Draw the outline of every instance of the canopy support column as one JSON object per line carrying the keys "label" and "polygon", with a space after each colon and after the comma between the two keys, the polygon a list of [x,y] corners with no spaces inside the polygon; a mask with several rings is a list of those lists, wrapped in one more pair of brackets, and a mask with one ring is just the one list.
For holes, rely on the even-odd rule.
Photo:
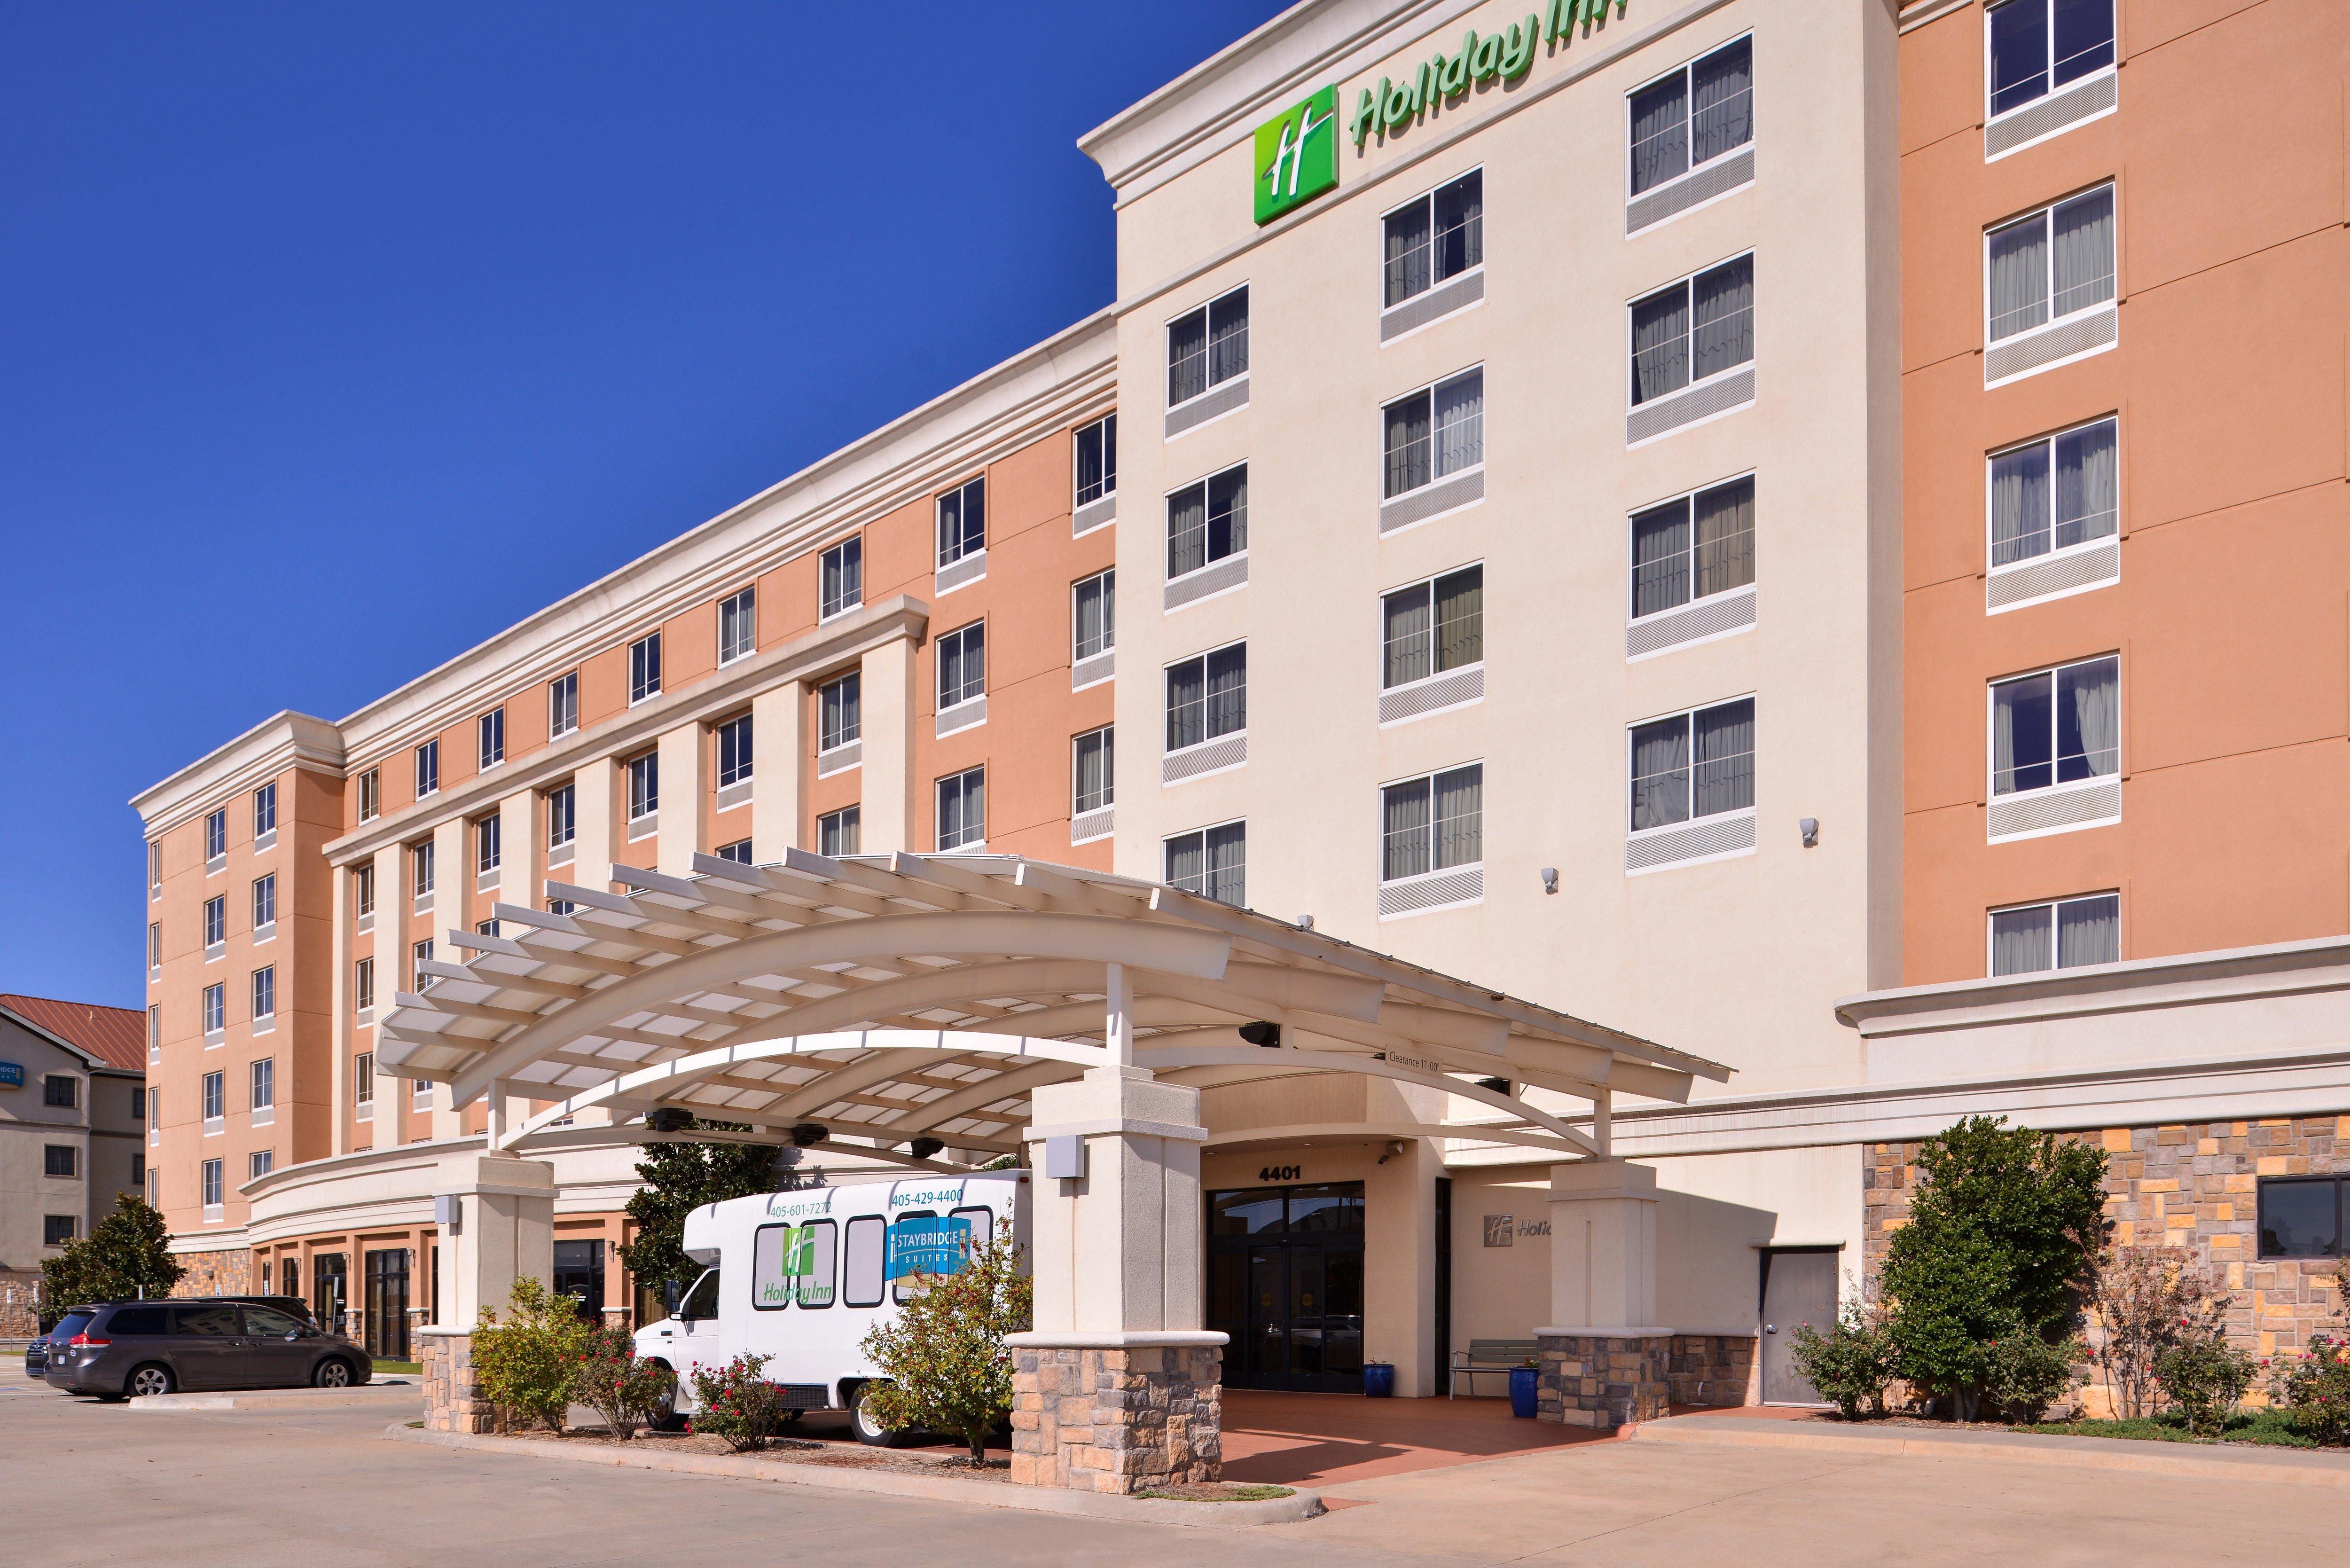
{"label": "canopy support column", "polygon": [[[1656,1324],[1656,1246],[1658,1199],[1655,1170],[1610,1158],[1552,1167],[1552,1325],[1535,1330],[1540,1359],[1538,1417],[1544,1420],[1611,1430],[1669,1413],[1672,1330]],[[1608,1108],[1602,1090],[1596,1126],[1605,1139]]]}
{"label": "canopy support column", "polygon": [[1120,1066],[1135,1065],[1134,997],[1130,978],[1124,964],[1111,963],[1107,966],[1106,1040],[1111,1063]]}
{"label": "canopy support column", "polygon": [[[433,1187],[440,1256],[432,1325],[421,1330],[429,1428],[479,1433],[492,1429],[494,1413],[480,1395],[473,1372],[470,1337],[484,1306],[505,1317],[515,1282],[526,1276],[551,1286],[555,1183],[552,1165],[495,1153],[467,1153],[442,1159]],[[502,1098],[493,1094],[493,1116]]]}

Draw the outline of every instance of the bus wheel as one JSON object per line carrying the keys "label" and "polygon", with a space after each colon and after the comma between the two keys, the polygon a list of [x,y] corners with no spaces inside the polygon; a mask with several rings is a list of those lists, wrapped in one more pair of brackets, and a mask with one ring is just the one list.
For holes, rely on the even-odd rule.
{"label": "bus wheel", "polygon": [[868,1446],[893,1448],[901,1447],[906,1439],[904,1433],[882,1427],[868,1409],[868,1397],[880,1386],[879,1383],[870,1382],[859,1386],[854,1397],[851,1413],[851,1427],[858,1441]]}

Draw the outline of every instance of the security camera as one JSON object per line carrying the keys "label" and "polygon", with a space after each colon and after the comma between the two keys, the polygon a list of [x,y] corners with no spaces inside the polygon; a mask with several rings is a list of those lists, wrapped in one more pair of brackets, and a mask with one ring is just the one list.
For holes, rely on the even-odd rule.
{"label": "security camera", "polygon": [[828,1127],[812,1122],[795,1125],[790,1131],[791,1141],[795,1146],[805,1148],[827,1140],[829,1136]]}
{"label": "security camera", "polygon": [[1260,1047],[1275,1048],[1281,1044],[1281,1026],[1277,1023],[1265,1021],[1253,1021],[1239,1026],[1237,1033],[1244,1042]]}
{"label": "security camera", "polygon": [[916,1159],[929,1159],[940,1153],[944,1147],[943,1141],[936,1137],[923,1137],[912,1139],[910,1148],[910,1155]]}

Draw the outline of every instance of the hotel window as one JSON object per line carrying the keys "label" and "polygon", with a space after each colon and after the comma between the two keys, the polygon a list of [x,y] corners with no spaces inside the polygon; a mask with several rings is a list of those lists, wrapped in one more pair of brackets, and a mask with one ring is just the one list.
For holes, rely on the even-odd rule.
{"label": "hotel window", "polygon": [[147,1008],[147,1043],[151,1060],[159,1051],[161,1041],[161,1003],[152,1003]]}
{"label": "hotel window", "polygon": [[1170,581],[1247,550],[1247,464],[1243,462],[1170,494],[1167,499],[1167,576]]}
{"label": "hotel window", "polygon": [[1636,406],[1701,383],[1751,362],[1753,358],[1752,300],[1752,256],[1749,254],[1701,272],[1635,302],[1631,306],[1630,397]]}
{"label": "hotel window", "polygon": [[160,840],[150,840],[147,846],[148,875],[151,895],[160,895],[162,878],[162,846]]}
{"label": "hotel window", "polygon": [[1743,37],[1629,95],[1629,190],[1634,196],[1677,180],[1751,142],[1753,137],[1752,39]]}
{"label": "hotel window", "polygon": [[432,1095],[433,1085],[431,1080],[414,1079],[411,1081],[411,1109],[417,1112],[429,1112],[432,1107]]}
{"label": "hotel window", "polygon": [[1383,498],[1389,499],[1482,464],[1482,374],[1481,366],[1461,373],[1384,406],[1385,443]]}
{"label": "hotel window", "polygon": [[938,708],[942,711],[985,695],[984,622],[976,622],[942,636],[937,641]]}
{"label": "hotel window", "polygon": [[1987,337],[1992,343],[2060,322],[2113,300],[2116,282],[2115,187],[2108,183],[1989,231],[1985,235]]}
{"label": "hotel window", "polygon": [[362,822],[372,820],[380,815],[380,784],[379,769],[369,769],[363,773],[359,779],[359,820]]}
{"label": "hotel window", "polygon": [[718,784],[723,787],[749,780],[753,775],[754,755],[753,715],[745,714],[717,726]]}
{"label": "hotel window", "polygon": [[439,768],[439,742],[437,739],[426,742],[417,748],[414,754],[415,795],[420,799],[436,793],[440,789]]}
{"label": "hotel window", "polygon": [[374,1004],[374,960],[370,957],[358,960],[355,964],[354,983],[354,997],[355,1010],[362,1012],[370,1011]]}
{"label": "hotel window", "polygon": [[205,900],[203,910],[204,945],[208,950],[224,942],[225,935],[225,895],[219,895]]}
{"label": "hotel window", "polygon": [[502,818],[494,813],[475,820],[473,824],[477,875],[498,869],[502,862]]}
{"label": "hotel window", "polygon": [[1073,743],[1073,810],[1077,815],[1099,810],[1114,805],[1114,726],[1104,726],[1075,737]]}
{"label": "hotel window", "polygon": [[1249,294],[1244,285],[1176,319],[1168,326],[1168,405],[1170,409],[1226,381],[1246,374],[1249,369]]}
{"label": "hotel window", "polygon": [[649,752],[629,761],[628,764],[629,817],[631,822],[656,815],[659,808],[659,756],[657,752]]}
{"label": "hotel window", "polygon": [[1991,684],[1991,790],[1995,796],[2035,791],[2118,774],[2118,657],[2107,655]]}
{"label": "hotel window", "polygon": [[2345,1255],[2345,1216],[2350,1214],[2350,1178],[2336,1174],[2257,1179],[2258,1253],[2261,1260],[2339,1258]]}
{"label": "hotel window", "polygon": [[2114,535],[2118,526],[2117,420],[2106,419],[1993,454],[1989,458],[1990,562],[1993,570]]}
{"label": "hotel window", "polygon": [[546,814],[549,848],[553,848],[572,843],[576,835],[576,788],[567,784],[547,793]]}
{"label": "hotel window", "polygon": [[1237,907],[1245,907],[1245,822],[1237,821],[1168,837],[1163,841],[1164,879],[1170,887]]}
{"label": "hotel window", "polygon": [[1632,518],[1631,616],[1636,619],[1677,608],[1697,599],[1751,587],[1754,580],[1754,480],[1750,476],[1684,496],[1638,514]]}
{"label": "hotel window", "polygon": [[250,1109],[256,1111],[274,1108],[274,1058],[261,1058],[250,1064]]}
{"label": "hotel window", "polygon": [[1473,566],[1388,593],[1382,597],[1383,644],[1382,687],[1389,690],[1482,662],[1482,566]]}
{"label": "hotel window", "polygon": [[1700,818],[1751,809],[1754,806],[1754,700],[1746,698],[1634,726],[1630,732],[1630,829],[1637,833]]}
{"label": "hotel window", "polygon": [[1112,568],[1076,583],[1073,593],[1073,660],[1081,661],[1115,649],[1115,572]]}
{"label": "hotel window", "polygon": [[370,1106],[374,1098],[374,1053],[361,1053],[354,1060],[354,1103],[362,1106]]}
{"label": "hotel window", "polygon": [[277,802],[276,784],[273,782],[261,786],[253,793],[253,817],[254,834],[256,839],[276,830],[277,826]]}
{"label": "hotel window", "polygon": [[204,835],[205,857],[208,862],[224,857],[225,853],[225,809],[220,809],[208,814],[204,820]]}
{"label": "hotel window", "polygon": [[223,1205],[224,1174],[224,1161],[218,1158],[202,1161],[201,1173],[201,1195],[203,1206],[208,1210],[219,1209]]}
{"label": "hotel window", "polygon": [[64,1146],[44,1145],[44,1176],[54,1179],[72,1179],[78,1175],[78,1147],[70,1145]]}
{"label": "hotel window", "polygon": [[937,845],[941,852],[981,844],[984,841],[984,768],[974,768],[939,779],[937,785]]}
{"label": "hotel window", "polygon": [[1993,119],[2043,99],[2054,90],[2116,65],[2116,23],[2114,0],[2009,0],[1987,10],[1989,112]]}
{"label": "hotel window", "polygon": [[985,551],[985,479],[983,475],[937,497],[938,553],[937,564],[941,568]]}
{"label": "hotel window", "polygon": [[275,965],[263,967],[252,973],[252,1016],[256,1023],[265,1020],[274,1020],[275,1009]]}
{"label": "hotel window", "polygon": [[371,863],[364,863],[356,867],[354,873],[356,914],[362,917],[371,915],[375,910],[376,892],[375,866]]}
{"label": "hotel window", "polygon": [[435,842],[428,839],[412,845],[411,848],[412,890],[416,897],[421,898],[434,891],[436,868]]}
{"label": "hotel window", "polygon": [[571,900],[557,898],[551,898],[546,902],[547,912],[560,916],[569,916],[577,907]]}
{"label": "hotel window", "polygon": [[413,942],[411,949],[411,976],[414,986],[420,992],[426,989],[432,978],[426,971],[426,967],[434,961],[435,944],[432,939]]}
{"label": "hotel window", "polygon": [[252,886],[252,909],[253,924],[256,931],[273,926],[276,920],[275,892],[275,873],[255,879]]}
{"label": "hotel window", "polygon": [[258,1150],[249,1155],[249,1179],[255,1179],[271,1173],[274,1168],[274,1150]]}
{"label": "hotel window", "polygon": [[1076,431],[1075,437],[1076,505],[1081,507],[1117,492],[1117,416],[1114,412]]}
{"label": "hotel window", "polygon": [[2120,957],[2118,894],[2106,893],[1991,911],[1989,918],[1989,969],[1993,978],[2117,962]]}
{"label": "hotel window", "polygon": [[160,971],[161,957],[161,922],[151,922],[148,933],[148,961],[151,971]]}
{"label": "hotel window", "polygon": [[577,671],[566,673],[551,681],[548,687],[549,735],[552,739],[577,731],[579,722]]}
{"label": "hotel window", "polygon": [[494,918],[477,922],[474,929],[477,935],[494,939],[500,937],[499,921]]}
{"label": "hotel window", "polygon": [[224,1071],[213,1071],[203,1075],[202,1080],[202,1107],[203,1119],[208,1122],[222,1120],[224,1116]]}
{"label": "hotel window", "polygon": [[819,751],[828,753],[859,740],[861,736],[861,674],[852,671],[819,688]]}
{"label": "hotel window", "polygon": [[1166,751],[1172,753],[1246,730],[1246,643],[1243,641],[1167,667],[1167,698]]}
{"label": "hotel window", "polygon": [[44,1077],[44,1105],[49,1107],[75,1109],[78,1105],[78,1078],[67,1075],[50,1075]]}
{"label": "hotel window", "polygon": [[136,1188],[144,1189],[148,1183],[148,1167],[144,1150],[134,1150],[131,1157],[131,1183]]}
{"label": "hotel window", "polygon": [[1382,826],[1381,880],[1390,882],[1482,864],[1482,764],[1473,764],[1384,786],[1381,792]]}
{"label": "hotel window", "polygon": [[718,847],[714,852],[715,858],[746,866],[753,865],[753,841],[747,837]]}
{"label": "hotel window", "polygon": [[505,716],[504,709],[500,707],[480,715],[477,720],[477,769],[485,771],[503,763],[505,755]]}
{"label": "hotel window", "polygon": [[756,607],[755,587],[747,587],[720,602],[718,614],[719,630],[718,660],[723,665],[749,656],[756,651]]}
{"label": "hotel window", "polygon": [[860,535],[850,537],[824,551],[820,558],[820,618],[828,619],[862,607],[862,546]]}
{"label": "hotel window", "polygon": [[631,706],[661,692],[661,634],[657,631],[631,644],[629,650]]}
{"label": "hotel window", "polygon": [[861,811],[858,805],[852,805],[820,816],[817,823],[818,852],[828,858],[859,854]]}
{"label": "hotel window", "polygon": [[1384,218],[1384,305],[1390,307],[1482,265],[1482,169],[1417,197]]}

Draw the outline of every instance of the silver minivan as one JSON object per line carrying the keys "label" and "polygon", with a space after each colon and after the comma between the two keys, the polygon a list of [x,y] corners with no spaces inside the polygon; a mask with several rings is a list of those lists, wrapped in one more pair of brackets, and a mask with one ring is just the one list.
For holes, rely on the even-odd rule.
{"label": "silver minivan", "polygon": [[109,1399],[188,1390],[296,1386],[346,1386],[369,1381],[372,1361],[361,1346],[273,1306],[222,1297],[92,1304],[74,1308],[51,1330],[45,1381],[58,1388]]}

